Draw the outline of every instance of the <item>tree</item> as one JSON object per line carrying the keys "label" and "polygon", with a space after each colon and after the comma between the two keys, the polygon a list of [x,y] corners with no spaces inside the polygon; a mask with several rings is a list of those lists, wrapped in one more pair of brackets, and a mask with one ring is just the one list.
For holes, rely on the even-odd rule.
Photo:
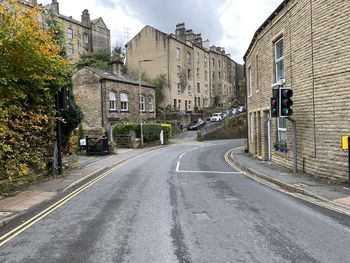
{"label": "tree", "polygon": [[41,25],[38,20],[39,12],[35,7],[25,8],[15,1],[10,1],[1,5],[0,8],[0,100],[0,191],[9,191],[14,183],[18,185],[27,183],[34,178],[39,171],[44,171],[51,160],[52,149],[56,116],[55,107],[55,94],[67,84],[67,75],[70,71],[69,63],[61,54],[61,48],[54,39],[51,31]]}
{"label": "tree", "polygon": [[165,75],[158,75],[153,81],[152,79],[152,83],[155,87],[155,88],[156,106],[158,107],[162,106],[160,105],[164,98],[163,90],[165,86],[166,82],[166,80]]}
{"label": "tree", "polygon": [[77,69],[80,69],[86,66],[88,66],[101,69],[106,71],[109,67],[108,66],[108,62],[110,61],[111,55],[110,51],[106,50],[99,50],[95,52],[82,55],[78,60],[75,65]]}

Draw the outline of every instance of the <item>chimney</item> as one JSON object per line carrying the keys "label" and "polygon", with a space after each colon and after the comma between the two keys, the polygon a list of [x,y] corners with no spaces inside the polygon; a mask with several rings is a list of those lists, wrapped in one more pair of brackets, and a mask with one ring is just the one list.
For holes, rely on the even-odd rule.
{"label": "chimney", "polygon": [[180,23],[176,25],[175,36],[176,34],[176,39],[177,39],[184,42],[186,41],[186,32],[185,23]]}
{"label": "chimney", "polygon": [[115,75],[119,76],[123,75],[121,73],[121,68],[123,64],[122,58],[119,56],[115,56],[115,57],[111,59],[109,63],[108,63],[110,67],[110,71],[112,71]]}
{"label": "chimney", "polygon": [[186,41],[188,41],[192,43],[194,43],[194,33],[192,29],[188,29],[190,30],[186,30]]}
{"label": "chimney", "polygon": [[51,7],[54,13],[59,14],[59,2],[58,4],[57,0],[52,0]]}
{"label": "chimney", "polygon": [[197,46],[202,47],[202,39],[201,34],[195,34],[194,37],[194,44]]}
{"label": "chimney", "polygon": [[86,27],[90,27],[91,23],[90,25],[90,15],[88,10],[86,9],[84,9],[81,16],[81,20],[82,24],[86,26]]}

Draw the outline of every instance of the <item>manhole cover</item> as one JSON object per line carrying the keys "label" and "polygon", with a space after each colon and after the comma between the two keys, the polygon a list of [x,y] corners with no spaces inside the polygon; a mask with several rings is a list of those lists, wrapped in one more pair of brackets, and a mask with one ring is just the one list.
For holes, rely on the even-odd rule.
{"label": "manhole cover", "polygon": [[199,220],[210,220],[210,218],[206,212],[204,211],[202,212],[193,212],[193,215]]}

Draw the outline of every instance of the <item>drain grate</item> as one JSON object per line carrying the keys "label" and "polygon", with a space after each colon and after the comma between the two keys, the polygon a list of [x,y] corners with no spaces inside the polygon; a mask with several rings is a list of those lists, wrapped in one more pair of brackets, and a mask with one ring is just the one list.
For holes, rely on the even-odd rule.
{"label": "drain grate", "polygon": [[207,213],[208,212],[203,211],[201,212],[193,212],[193,215],[199,220],[210,220],[210,218]]}

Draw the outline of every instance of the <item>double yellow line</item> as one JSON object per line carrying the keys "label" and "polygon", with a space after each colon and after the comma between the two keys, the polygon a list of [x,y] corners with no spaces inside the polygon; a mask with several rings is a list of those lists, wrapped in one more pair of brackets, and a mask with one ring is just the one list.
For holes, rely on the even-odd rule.
{"label": "double yellow line", "polygon": [[39,221],[71,199],[95,183],[116,170],[125,164],[127,163],[125,162],[123,163],[118,165],[105,172],[92,180],[88,182],[71,193],[61,199],[52,205],[30,219],[26,221],[17,227],[11,230],[11,231],[0,237],[0,247],[2,246],[14,238]]}

